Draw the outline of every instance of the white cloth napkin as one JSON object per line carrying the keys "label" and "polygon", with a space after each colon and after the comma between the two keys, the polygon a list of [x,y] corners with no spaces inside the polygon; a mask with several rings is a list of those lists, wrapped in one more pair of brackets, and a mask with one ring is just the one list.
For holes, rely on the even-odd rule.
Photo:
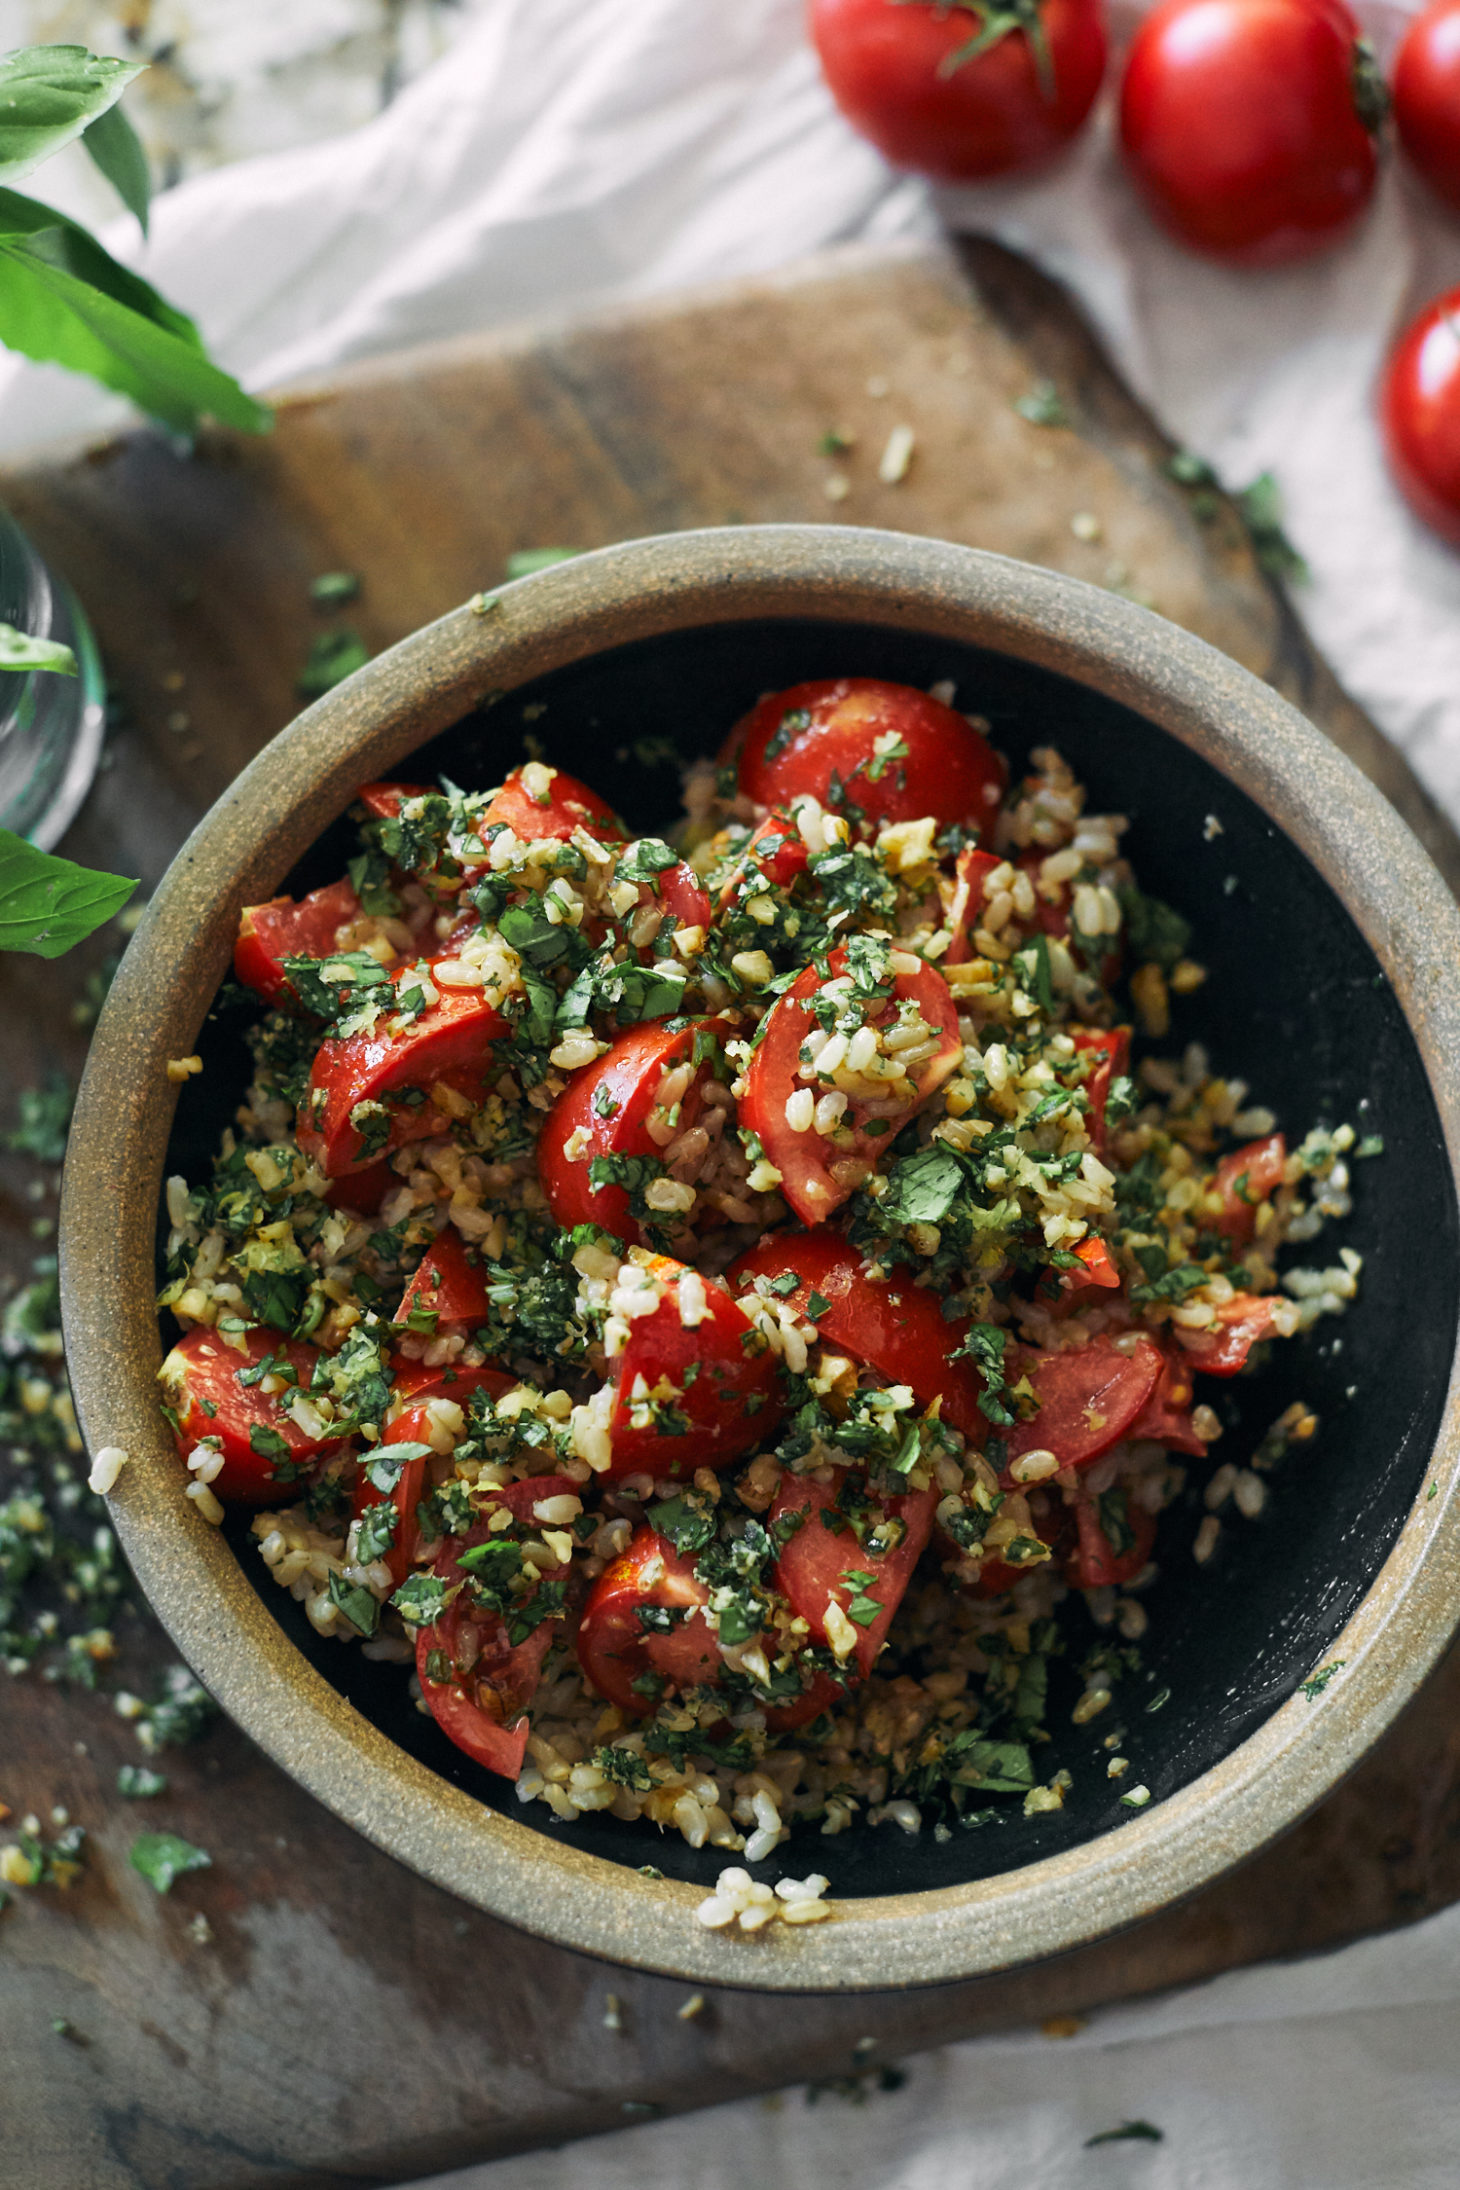
{"label": "white cloth napkin", "polygon": [[[1410,519],[1385,475],[1371,416],[1371,385],[1404,312],[1460,278],[1460,231],[1446,225],[1391,168],[1362,232],[1328,256],[1287,272],[1234,276],[1187,257],[1155,235],[1119,181],[1105,115],[1061,169],[1036,182],[933,196],[885,167],[838,119],[802,33],[800,1],[488,0],[449,53],[374,122],[349,137],[208,174],[160,200],[148,249],[119,221],[107,241],[198,317],[222,360],[255,388],[417,341],[765,270],[841,239],[932,232],[939,214],[1028,251],[1077,291],[1127,374],[1167,424],[1237,486],[1270,466],[1286,495],[1289,531],[1314,572],[1297,606],[1339,673],[1460,819],[1460,561]],[[841,2101],[750,2103],[449,2179],[504,2190],[662,2180],[709,2190],[794,2178],[851,2190],[1124,2190],[1449,2190],[1460,2175],[1460,1910],[1318,1961],[1235,1974],[1161,2004],[1108,2011],[1068,2044],[1017,2034],[924,2056],[904,2093],[879,2095],[854,2119]],[[0,451],[9,456],[59,434],[107,430],[124,412],[114,401],[59,370],[0,360]],[[1164,2141],[1085,2148],[1085,2138],[1137,2116],[1163,2129]],[[1391,48],[1403,10],[1360,5],[1382,52]]]}

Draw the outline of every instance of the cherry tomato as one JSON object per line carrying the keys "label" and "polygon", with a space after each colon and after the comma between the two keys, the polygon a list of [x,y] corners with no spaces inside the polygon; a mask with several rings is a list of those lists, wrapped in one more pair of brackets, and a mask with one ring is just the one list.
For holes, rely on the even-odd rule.
{"label": "cherry tomato", "polygon": [[825,806],[859,808],[869,826],[932,816],[941,823],[983,826],[993,820],[1007,780],[1004,764],[962,714],[917,689],[870,678],[801,684],[762,700],[732,732],[720,759],[737,765],[740,789],[759,805],[784,808],[799,795],[814,795]]}
{"label": "cherry tomato", "polygon": [[1092,1059],[1083,1088],[1090,1105],[1086,1118],[1086,1127],[1091,1146],[1097,1155],[1103,1153],[1107,1145],[1106,1108],[1112,1081],[1128,1072],[1131,1030],[1127,1025],[1110,1030],[1075,1029],[1072,1036],[1076,1050]]}
{"label": "cherry tomato", "polygon": [[948,1359],[968,1327],[968,1318],[946,1319],[937,1294],[913,1283],[910,1271],[871,1278],[859,1252],[829,1227],[819,1227],[809,1232],[774,1232],[733,1263],[727,1277],[733,1289],[742,1290],[756,1277],[772,1279],[794,1272],[799,1283],[784,1298],[801,1316],[807,1316],[812,1293],[822,1296],[814,1319],[825,1342],[874,1369],[890,1384],[906,1383],[924,1408],[941,1399],[941,1417],[981,1447],[992,1426],[977,1405],[984,1383],[970,1359]]}
{"label": "cherry tomato", "polygon": [[1033,1450],[1053,1451],[1062,1468],[1077,1468],[1092,1462],[1129,1434],[1159,1381],[1165,1358],[1159,1346],[1145,1333],[1120,1338],[1097,1337],[1083,1346],[1056,1351],[1029,1348],[1015,1350],[1006,1372],[1011,1385],[1026,1376],[1039,1404],[1036,1413],[1008,1433],[1004,1482],[1012,1482],[1011,1464]]}
{"label": "cherry tomato", "polygon": [[485,1278],[479,1264],[471,1259],[459,1232],[449,1223],[438,1234],[409,1281],[393,1321],[407,1323],[412,1314],[435,1316],[428,1333],[434,1337],[449,1335],[452,1329],[475,1329],[487,1319],[489,1307]]}
{"label": "cherry tomato", "polygon": [[1460,548],[1460,291],[1458,287],[1425,308],[1402,336],[1388,365],[1382,396],[1382,416],[1388,456],[1396,480],[1418,516],[1452,544]]}
{"label": "cherry tomato", "polygon": [[1222,1158],[1216,1169],[1214,1189],[1222,1201],[1221,1213],[1213,1220],[1211,1228],[1236,1246],[1247,1246],[1254,1237],[1258,1205],[1267,1201],[1282,1184],[1287,1151],[1283,1134],[1275,1133],[1252,1142]]}
{"label": "cherry tomato", "polygon": [[1460,210],[1460,0],[1433,0],[1433,4],[1411,21],[1399,49],[1392,77],[1395,122],[1402,147],[1423,178],[1453,209]]}
{"label": "cherry tomato", "polygon": [[1206,1456],[1207,1444],[1196,1432],[1193,1421],[1192,1367],[1181,1353],[1167,1349],[1160,1378],[1126,1435],[1130,1441],[1149,1440],[1169,1449],[1200,1457]]}
{"label": "cherry tomato", "polygon": [[1352,17],[1338,0],[1165,0],[1140,23],[1131,45],[1121,95],[1121,135],[1127,166],[1153,213],[1176,238],[1196,250],[1244,264],[1270,264],[1307,255],[1331,242],[1369,202],[1378,168],[1373,133],[1382,115],[1383,92]]}
{"label": "cherry tomato", "polygon": [[512,771],[487,808],[478,832],[486,842],[488,833],[506,825],[523,842],[549,840],[567,841],[580,825],[598,839],[623,840],[624,832],[612,810],[593,790],[562,770],[553,770],[545,797],[536,797],[524,782],[522,767]]}
{"label": "cherry tomato", "polygon": [[1132,1500],[1119,1486],[1098,1499],[1081,1497],[1074,1502],[1078,1544],[1066,1563],[1066,1578],[1072,1587],[1087,1589],[1124,1585],[1135,1579],[1148,1563],[1157,1532],[1156,1517]]}
{"label": "cherry tomato", "polygon": [[1245,1366],[1254,1347],[1277,1333],[1277,1311],[1282,1304],[1278,1296],[1258,1296],[1240,1292],[1216,1311],[1216,1327],[1208,1330],[1178,1330],[1177,1340],[1196,1368],[1206,1374],[1224,1377],[1236,1375]]}
{"label": "cherry tomato", "polygon": [[721,914],[739,899],[754,897],[765,883],[781,891],[789,891],[806,868],[809,854],[794,820],[779,810],[774,810],[759,822],[745,845],[740,860],[719,890],[716,909]]}
{"label": "cherry tomato", "polygon": [[[727,1031],[721,1022],[709,1019],[683,1023],[647,1022],[619,1036],[600,1060],[576,1073],[545,1119],[537,1145],[538,1174],[553,1217],[561,1227],[594,1222],[628,1244],[647,1245],[643,1227],[631,1212],[629,1190],[612,1180],[595,1187],[589,1172],[594,1159],[659,1160],[672,1139],[695,1125],[701,1113],[704,1082],[714,1077],[718,1055],[714,1037]],[[702,1059],[689,1084],[666,1111],[656,1103],[665,1076],[699,1052]],[[578,1132],[587,1136],[580,1155],[570,1158],[566,1147]],[[662,1141],[651,1125],[669,1137]]]}
{"label": "cherry tomato", "polygon": [[[781,1173],[781,1190],[801,1220],[813,1226],[830,1216],[875,1168],[897,1131],[929,1103],[963,1058],[956,1008],[946,982],[934,968],[920,961],[911,973],[893,973],[890,993],[882,1000],[867,999],[865,1025],[879,1030],[897,1023],[900,1003],[915,1007],[929,1031],[932,1052],[914,1063],[900,1082],[885,1082],[887,1094],[851,1096],[830,1138],[812,1126],[802,1132],[787,1121],[787,1105],[793,1096],[819,1099],[834,1088],[830,1075],[822,1078],[810,1063],[831,1037],[817,1018],[817,999],[825,999],[830,982],[813,961],[773,1005],[763,1024],[746,1072],[746,1092],[740,1106],[740,1122],[758,1135],[767,1159]],[[847,983],[846,1004],[854,1001],[846,948],[829,954],[830,981]]]}
{"label": "cherry tomato", "polygon": [[395,819],[403,806],[410,799],[437,795],[433,786],[389,781],[375,781],[359,787],[355,796],[373,819]]}
{"label": "cherry tomato", "polygon": [[[634,1682],[655,1674],[672,1687],[679,1689],[718,1684],[722,1662],[715,1633],[698,1614],[710,1594],[695,1574],[693,1562],[679,1553],[668,1539],[646,1526],[637,1531],[626,1552],[599,1576],[586,1601],[576,1637],[581,1668],[598,1692],[627,1712],[640,1715],[655,1708],[660,1692],[635,1689]],[[675,1616],[667,1633],[647,1625],[639,1615],[659,1611]]]}
{"label": "cherry tomato", "polygon": [[[437,1085],[480,1101],[492,1063],[491,1042],[507,1031],[508,1022],[481,990],[442,990],[437,1002],[393,1035],[386,1015],[371,1032],[322,1040],[311,1070],[310,1087],[299,1109],[295,1135],[302,1152],[331,1177],[372,1167],[380,1156],[409,1142],[448,1131],[449,1119],[430,1097]],[[412,968],[397,975],[398,985],[415,982]],[[384,1146],[376,1132],[361,1130],[385,1124]]]}
{"label": "cherry tomato", "polygon": [[[168,1354],[159,1374],[167,1404],[177,1418],[176,1441],[184,1458],[205,1438],[219,1439],[224,1466],[210,1487],[222,1500],[252,1505],[279,1504],[299,1495],[299,1481],[317,1462],[340,1450],[342,1440],[308,1436],[280,1406],[297,1390],[308,1391],[320,1351],[311,1344],[256,1327],[239,1335],[239,1346],[213,1329],[197,1326],[187,1331]],[[288,1388],[272,1395],[262,1390],[262,1377],[241,1383],[269,1358],[293,1372]]]}
{"label": "cherry tomato", "polygon": [[285,896],[243,909],[234,955],[234,967],[238,980],[272,1002],[290,987],[281,962],[287,957],[326,958],[335,952],[337,931],[360,917],[362,907],[349,880],[340,880],[297,901]]}
{"label": "cherry tomato", "polygon": [[1080,1242],[1072,1251],[1082,1268],[1060,1272],[1057,1291],[1065,1301],[1081,1299],[1092,1291],[1118,1289],[1121,1284],[1121,1276],[1107,1245],[1101,1238],[1091,1236]]}
{"label": "cherry tomato", "polygon": [[393,1422],[383,1445],[363,1454],[353,1490],[353,1513],[356,1520],[383,1501],[394,1505],[396,1516],[393,1542],[383,1557],[396,1587],[403,1583],[413,1565],[421,1539],[416,1510],[425,1493],[427,1468],[432,1454],[422,1449],[404,1460],[393,1488],[384,1492],[371,1479],[368,1469],[382,1454],[389,1461],[391,1446],[428,1446],[432,1425],[423,1404],[408,1408]]}
{"label": "cherry tomato", "polygon": [[966,846],[957,856],[953,892],[946,919],[952,938],[945,961],[950,964],[964,963],[976,955],[971,935],[982,923],[986,879],[1002,862],[998,855]]}
{"label": "cherry tomato", "polygon": [[[479,1524],[463,1539],[455,1539],[436,1561],[432,1571],[445,1580],[466,1582],[440,1620],[418,1632],[416,1642],[417,1671],[423,1698],[440,1727],[458,1748],[493,1772],[515,1780],[521,1772],[531,1727],[523,1714],[537,1688],[542,1663],[561,1628],[561,1614],[540,1620],[518,1644],[511,1641],[509,1620],[474,1601],[465,1571],[457,1564],[459,1551],[486,1538],[486,1524]],[[444,1681],[434,1678],[431,1669],[444,1655],[452,1677]]]}
{"label": "cherry tomato", "polygon": [[[689,1474],[700,1466],[723,1469],[771,1434],[783,1408],[774,1354],[723,1285],[656,1254],[645,1261],[658,1297],[653,1312],[630,1319],[627,1343],[609,1365],[614,1401],[608,1427],[612,1458],[607,1474],[614,1478],[645,1471],[657,1478]],[[703,1307],[684,1304],[680,1290],[686,1277],[703,1297]]]}
{"label": "cherry tomato", "polygon": [[[773,1537],[796,1516],[804,1517],[779,1554],[775,1572],[776,1584],[795,1614],[807,1621],[814,1644],[831,1646],[825,1622],[833,1601],[856,1628],[854,1655],[862,1675],[869,1674],[930,1534],[940,1493],[932,1487],[880,1501],[866,1496],[872,1527],[862,1542],[837,1504],[842,1482],[830,1483],[784,1474],[766,1520]],[[902,1538],[885,1552],[877,1552],[872,1539],[879,1523],[901,1523]]]}
{"label": "cherry tomato", "polygon": [[951,181],[970,181],[1040,165],[1075,137],[1090,111],[1104,73],[1107,52],[1104,13],[1098,0],[1040,0],[1037,10],[975,11],[970,5],[895,5],[892,0],[811,0],[810,24],[829,86],[848,119],[896,165]]}
{"label": "cherry tomato", "polygon": [[515,1387],[517,1380],[491,1365],[460,1367],[453,1365],[431,1367],[400,1355],[392,1357],[393,1384],[391,1400],[385,1418],[393,1436],[399,1436],[399,1423],[406,1408],[423,1405],[427,1400],[446,1398],[464,1407],[474,1391],[485,1390],[496,1400]]}

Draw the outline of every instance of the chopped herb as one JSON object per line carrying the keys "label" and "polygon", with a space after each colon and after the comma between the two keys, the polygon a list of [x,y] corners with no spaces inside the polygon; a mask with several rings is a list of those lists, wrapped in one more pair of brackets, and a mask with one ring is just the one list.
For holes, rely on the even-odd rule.
{"label": "chopped herb", "polygon": [[1070,425],[1069,415],[1054,382],[1047,378],[1040,378],[1027,394],[1016,399],[1013,406],[1018,414],[1031,423],[1043,427],[1062,427]]}
{"label": "chopped herb", "polygon": [[1355,1158],[1364,1159],[1382,1155],[1385,1145],[1383,1135],[1371,1134],[1363,1137],[1358,1143],[1354,1151]]}
{"label": "chopped herb", "polygon": [[505,576],[509,581],[522,578],[579,556],[587,551],[574,547],[545,547],[512,551],[506,558]]}
{"label": "chopped herb", "polygon": [[117,1778],[118,1793],[128,1799],[147,1799],[166,1793],[169,1784],[166,1775],[147,1767],[125,1764],[119,1768]]}
{"label": "chopped herb", "polygon": [[1125,2122],[1113,2129],[1098,2133],[1085,2140],[1085,2150],[1124,2141],[1138,2141],[1157,2143],[1164,2141],[1164,2132],[1145,2120],[1138,2119]]}
{"label": "chopped herb", "polygon": [[329,607],[347,603],[357,598],[361,590],[361,580],[356,573],[344,571],[320,573],[310,584],[310,598],[316,605]]}
{"label": "chopped herb", "polygon": [[319,698],[365,665],[371,658],[369,649],[356,631],[347,627],[316,633],[296,681],[296,693],[306,701]]}
{"label": "chopped herb", "polygon": [[1153,962],[1168,973],[1187,953],[1191,940],[1191,927],[1186,919],[1165,903],[1139,890],[1133,884],[1122,886],[1117,892],[1128,940],[1133,957],[1140,962]]}
{"label": "chopped herb", "polygon": [[178,1878],[190,1871],[211,1867],[211,1857],[203,1850],[172,1833],[151,1833],[138,1836],[132,1843],[129,1859],[132,1867],[151,1883],[159,1894],[167,1894]]}
{"label": "chopped herb", "polygon": [[[336,1569],[331,1569],[328,1579],[329,1600],[361,1635],[368,1638],[374,1634],[379,1624],[380,1604],[370,1591],[359,1585],[350,1583]],[[374,1509],[389,1512],[394,1519],[394,1507]]]}
{"label": "chopped herb", "polygon": [[1335,1660],[1327,1663],[1300,1684],[1301,1693],[1310,1700],[1316,1700],[1325,1690],[1336,1675],[1346,1664],[1346,1660]]}

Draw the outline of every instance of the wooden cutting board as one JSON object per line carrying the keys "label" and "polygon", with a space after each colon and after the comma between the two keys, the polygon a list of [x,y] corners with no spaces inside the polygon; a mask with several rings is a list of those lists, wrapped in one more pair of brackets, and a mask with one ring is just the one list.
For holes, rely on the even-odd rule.
{"label": "wooden cutting board", "polygon": [[[155,882],[188,828],[295,706],[294,679],[318,633],[350,625],[376,650],[503,575],[508,553],[716,523],[809,518],[942,534],[1129,590],[1271,679],[1379,781],[1460,886],[1460,845],[1302,636],[1229,503],[1179,487],[1164,470],[1171,449],[1121,386],[1061,292],[993,244],[839,255],[776,278],[514,341],[465,340],[350,369],[287,395],[269,441],[204,440],[191,458],[145,433],[6,475],[0,497],[89,606],[123,707],[106,766],[67,849]],[[92,1835],[92,1862],[78,1886],[22,1893],[0,1923],[0,2175],[23,2190],[255,2190],[391,2183],[472,2160],[809,2078],[834,2077],[956,2037],[1054,2018],[1406,1921],[1460,1897],[1460,1660],[1450,1660],[1358,1774],[1279,1847],[1162,1919],[1054,1964],[936,1992],[802,2000],[721,1992],[685,2021],[686,1986],[611,1969],[510,1932],[398,1868],[304,1796],[228,1725],[166,1759],[169,1794],[145,1807],[117,1800],[116,1768],[140,1753],[107,1699],[27,1679],[0,1685],[0,1796],[18,1814],[62,1804]],[[105,943],[55,967],[22,958],[0,965],[0,1007],[16,1086],[81,1058],[68,1006]],[[126,1862],[133,1834],[169,1828],[210,1850],[214,1865],[159,1899]],[[12,1277],[28,1269],[36,1207],[19,1166],[0,1158],[0,1242]],[[113,1683],[144,1690],[172,1654],[157,1628],[130,1621]],[[310,605],[310,580],[330,570],[359,573],[360,600],[327,612]],[[894,427],[916,437],[906,477],[883,484],[877,466]],[[1049,381],[1068,424],[1034,424],[1015,404]]]}

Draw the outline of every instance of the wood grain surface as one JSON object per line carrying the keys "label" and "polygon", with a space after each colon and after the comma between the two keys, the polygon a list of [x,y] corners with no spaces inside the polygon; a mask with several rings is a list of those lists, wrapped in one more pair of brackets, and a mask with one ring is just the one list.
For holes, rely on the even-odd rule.
{"label": "wood grain surface", "polygon": [[[1459,882],[1460,848],[1390,749],[1338,687],[1258,568],[1240,518],[1223,502],[1204,520],[1162,468],[1170,449],[1113,376],[1061,293],[994,245],[974,244],[960,261],[940,250],[847,255],[756,285],[505,343],[471,340],[341,372],[329,385],[291,391],[266,443],[206,439],[191,458],[144,434],[0,478],[0,496],[91,609],[124,711],[101,777],[67,849],[155,881],[191,824],[294,708],[294,677],[318,631],[349,623],[376,649],[502,576],[508,553],[722,522],[824,519],[942,534],[1127,588],[1272,680],[1368,769]],[[1281,1844],[1221,1884],[1135,1932],[1016,1975],[915,1994],[796,2000],[721,1991],[684,2022],[685,1986],[606,1968],[497,1926],[395,1866],[302,1794],[228,1726],[167,1759],[169,1794],[146,1807],[117,1801],[116,1768],[140,1753],[107,1699],[24,1679],[0,1686],[0,1796],[18,1812],[61,1804],[93,1835],[90,1868],[71,1893],[24,1892],[0,1921],[0,2177],[15,2190],[253,2190],[391,2183],[456,2164],[896,2057],[961,2035],[1069,2016],[1262,1958],[1298,1954],[1405,1921],[1460,1897],[1460,1661],[1450,1660],[1360,1772]],[[105,944],[56,966],[11,958],[0,973],[8,1067],[16,1085],[81,1058],[69,1002]],[[126,1862],[133,1833],[164,1826],[210,1849],[214,1864],[159,1899]],[[29,1266],[37,1207],[18,1164],[0,1159],[0,1230],[11,1279]],[[118,1683],[145,1688],[171,1652],[142,1616],[123,1624]],[[310,605],[309,581],[327,569],[360,573],[360,601],[325,615]],[[1056,383],[1069,425],[1032,425],[1013,406],[1044,377]],[[908,477],[882,485],[876,465],[894,424],[917,435]],[[829,428],[855,437],[845,454],[817,453]]]}

